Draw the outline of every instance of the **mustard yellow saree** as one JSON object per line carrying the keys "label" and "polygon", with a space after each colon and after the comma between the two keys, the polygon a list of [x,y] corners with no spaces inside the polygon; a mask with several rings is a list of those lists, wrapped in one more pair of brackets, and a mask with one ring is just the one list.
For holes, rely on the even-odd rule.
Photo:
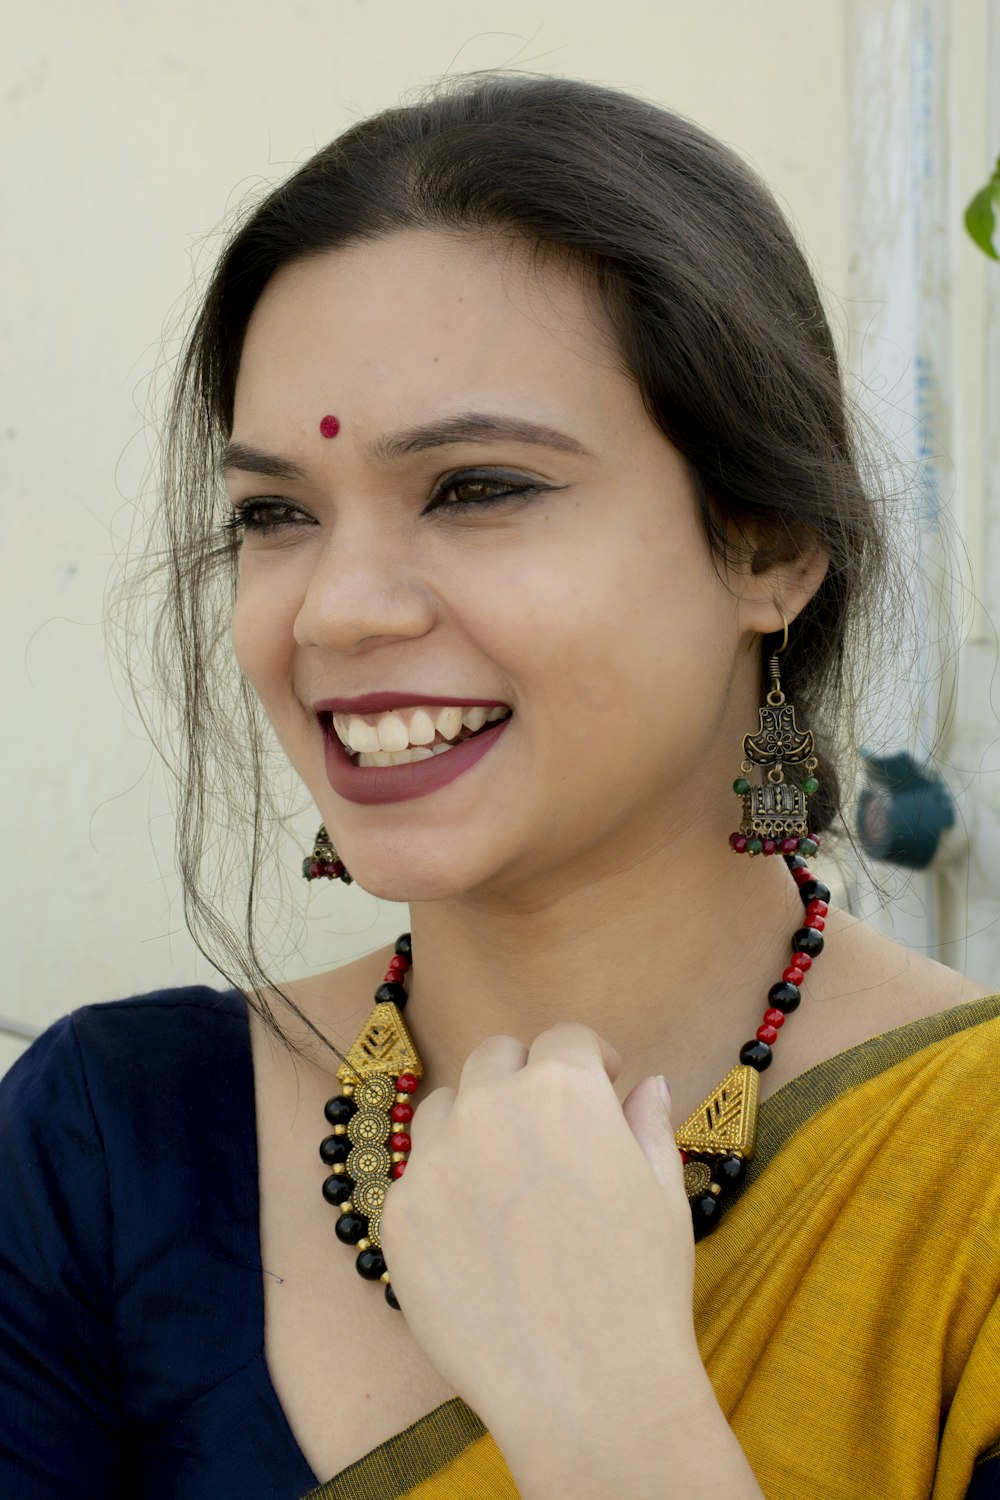
{"label": "mustard yellow saree", "polygon": [[[959,1500],[1000,1495],[1000,996],[994,995],[892,1031],[821,1064],[779,1090],[761,1106],[757,1151],[742,1191],[715,1232],[698,1246],[694,1315],[702,1355],[723,1410],[746,1452],[767,1500],[874,1500]],[[457,1398],[436,1409],[318,1489],[307,1500],[515,1500],[517,1492],[497,1446],[473,1412]]]}

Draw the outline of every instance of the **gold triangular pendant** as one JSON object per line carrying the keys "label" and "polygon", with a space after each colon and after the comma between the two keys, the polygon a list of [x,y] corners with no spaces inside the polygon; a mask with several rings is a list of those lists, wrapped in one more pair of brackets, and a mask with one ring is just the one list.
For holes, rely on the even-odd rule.
{"label": "gold triangular pendant", "polygon": [[374,1005],[364,1026],[349,1051],[345,1063],[338,1069],[337,1078],[343,1084],[355,1084],[362,1078],[371,1074],[396,1075],[407,1071],[420,1079],[423,1075],[423,1066],[398,1007],[391,1001]]}
{"label": "gold triangular pendant", "polygon": [[710,1155],[734,1155],[744,1159],[752,1155],[756,1132],[759,1092],[759,1072],[745,1065],[733,1069],[707,1098],[675,1132],[675,1142],[679,1149]]}

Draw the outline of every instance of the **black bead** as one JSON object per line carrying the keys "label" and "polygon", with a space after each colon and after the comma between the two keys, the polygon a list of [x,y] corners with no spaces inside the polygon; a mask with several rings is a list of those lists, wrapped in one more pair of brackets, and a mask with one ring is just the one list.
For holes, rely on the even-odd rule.
{"label": "black bead", "polygon": [[349,885],[354,883],[353,878],[346,869],[341,874],[339,878],[342,883]]}
{"label": "black bead", "polygon": [[824,939],[822,934],[814,928],[802,928],[795,933],[792,940],[792,946],[795,951],[807,954],[811,957],[817,957],[824,949]]}
{"label": "black bead", "polygon": [[715,1164],[712,1177],[723,1187],[733,1186],[741,1180],[745,1171],[745,1162],[734,1154],[720,1159]]}
{"label": "black bead", "polygon": [[790,872],[807,867],[807,860],[798,854],[784,857],[786,865]]}
{"label": "black bead", "polygon": [[391,1283],[386,1283],[385,1288],[385,1298],[390,1307],[396,1310],[401,1310],[398,1302],[392,1288]]}
{"label": "black bead", "polygon": [[405,957],[411,960],[412,954],[411,933],[404,933],[397,938],[394,947],[394,951],[396,955]]}
{"label": "black bead", "polygon": [[367,1234],[368,1228],[368,1218],[355,1212],[341,1213],[335,1225],[335,1232],[337,1236],[343,1243],[352,1245]]}
{"label": "black bead", "polygon": [[373,1248],[369,1248],[360,1252],[356,1259],[356,1268],[360,1276],[368,1280],[378,1280],[386,1270],[386,1264],[381,1251]]}
{"label": "black bead", "polygon": [[774,985],[768,992],[768,1001],[770,1006],[780,1010],[787,1015],[797,1009],[801,1002],[801,994],[797,985],[782,981]]}
{"label": "black bead", "polygon": [[808,905],[812,900],[820,900],[828,903],[831,898],[830,888],[818,880],[814,879],[802,884],[799,888],[799,893],[804,905]]}
{"label": "black bead", "polygon": [[332,1136],[324,1137],[320,1145],[319,1152],[322,1161],[329,1166],[345,1164],[351,1148],[351,1143],[346,1137]]}
{"label": "black bead", "polygon": [[331,1175],[324,1180],[322,1191],[326,1201],[334,1205],[339,1205],[349,1199],[354,1188],[354,1182],[345,1175]]}
{"label": "black bead", "polygon": [[709,1193],[699,1198],[690,1200],[690,1204],[695,1240],[701,1239],[713,1228],[718,1219],[720,1204],[718,1197]]}
{"label": "black bead", "polygon": [[752,1067],[759,1072],[764,1071],[770,1064],[773,1055],[771,1047],[765,1043],[756,1038],[746,1043],[742,1048],[739,1055],[741,1064]]}
{"label": "black bead", "polygon": [[331,1125],[346,1125],[356,1111],[357,1106],[353,1099],[339,1094],[328,1100],[325,1106],[325,1117]]}
{"label": "black bead", "polygon": [[408,998],[407,993],[403,985],[392,982],[385,982],[376,989],[374,999],[376,1003],[385,1003],[390,1002],[396,1004],[399,1008],[405,1007]]}

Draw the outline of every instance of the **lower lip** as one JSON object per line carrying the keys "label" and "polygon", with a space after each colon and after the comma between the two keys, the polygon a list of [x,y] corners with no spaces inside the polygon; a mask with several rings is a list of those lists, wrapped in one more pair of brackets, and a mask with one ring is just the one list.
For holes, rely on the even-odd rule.
{"label": "lower lip", "polygon": [[510,717],[460,743],[448,752],[405,765],[378,767],[360,767],[353,764],[339,739],[330,727],[324,726],[326,770],[331,786],[338,795],[353,803],[367,805],[400,802],[423,796],[449,784],[480,761],[497,742],[510,722]]}

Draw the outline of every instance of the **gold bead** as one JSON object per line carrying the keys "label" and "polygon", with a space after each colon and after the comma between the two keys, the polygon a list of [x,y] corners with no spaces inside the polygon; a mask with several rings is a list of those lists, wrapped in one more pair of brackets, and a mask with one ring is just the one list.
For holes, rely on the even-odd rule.
{"label": "gold bead", "polygon": [[405,1103],[409,1102],[409,1095],[403,1092],[398,1092],[395,1096],[395,1103]]}
{"label": "gold bead", "polygon": [[393,1163],[400,1162],[405,1162],[408,1158],[408,1154],[404,1152],[393,1152],[391,1155],[391,1160]]}
{"label": "gold bead", "polygon": [[712,1183],[709,1190],[712,1195],[717,1197],[720,1196],[722,1190],[720,1184]]}
{"label": "gold bead", "polygon": [[331,1173],[335,1175],[346,1175],[346,1165],[342,1163],[336,1164],[331,1167]]}
{"label": "gold bead", "polygon": [[347,1134],[347,1127],[341,1124],[333,1126],[332,1132],[334,1136],[343,1136]]}
{"label": "gold bead", "polygon": [[353,1096],[354,1092],[354,1085],[350,1084],[344,1084],[342,1087],[341,1092],[343,1096],[349,1098]]}
{"label": "gold bead", "polygon": [[371,1238],[363,1237],[357,1241],[355,1247],[358,1251],[362,1251],[371,1247]]}
{"label": "gold bead", "polygon": [[349,1199],[343,1202],[340,1206],[341,1213],[348,1213],[354,1211],[354,1203]]}
{"label": "gold bead", "polygon": [[390,1275],[388,1271],[386,1271],[380,1275],[380,1280],[388,1285],[390,1279]]}

